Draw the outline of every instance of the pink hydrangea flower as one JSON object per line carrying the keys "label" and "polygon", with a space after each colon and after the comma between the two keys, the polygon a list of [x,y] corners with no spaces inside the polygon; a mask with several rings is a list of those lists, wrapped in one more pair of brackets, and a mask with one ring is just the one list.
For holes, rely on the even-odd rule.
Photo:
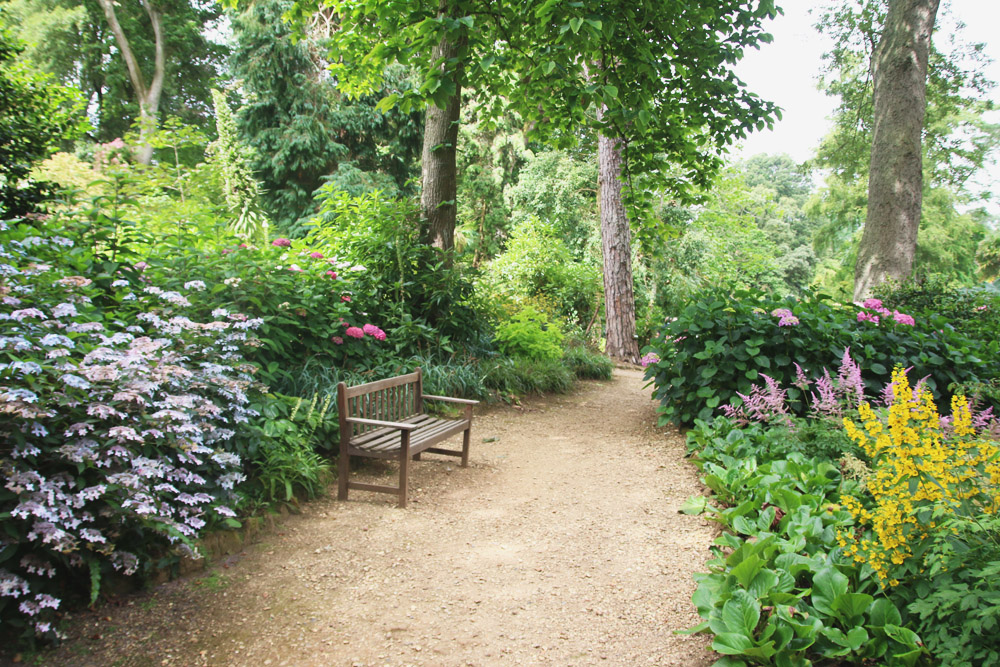
{"label": "pink hydrangea flower", "polygon": [[330,277],[332,279],[336,279],[338,275],[335,271],[329,270],[324,274]]}
{"label": "pink hydrangea flower", "polygon": [[298,265],[294,264],[292,264],[288,269],[289,271],[296,272],[302,272],[302,270]]}
{"label": "pink hydrangea flower", "polygon": [[249,245],[245,243],[241,243],[237,246],[241,249],[245,249],[249,248]]}
{"label": "pink hydrangea flower", "polygon": [[233,252],[235,252],[231,249],[227,248],[221,250],[221,254],[229,254]]}
{"label": "pink hydrangea flower", "polygon": [[276,238],[272,243],[273,246],[280,247],[288,247],[291,245],[291,241],[286,238]]}
{"label": "pink hydrangea flower", "polygon": [[344,302],[351,302],[351,297],[348,295],[342,295],[341,297],[341,301]]}
{"label": "pink hydrangea flower", "polygon": [[342,337],[338,336],[335,336],[331,337],[332,342],[338,345],[342,345],[344,341]]}
{"label": "pink hydrangea flower", "polygon": [[365,324],[363,328],[364,333],[371,336],[379,341],[383,341],[387,338],[385,332],[378,327],[374,325],[370,324]]}
{"label": "pink hydrangea flower", "polygon": [[323,254],[317,251],[314,251],[309,254],[310,257],[316,259],[321,259],[324,257]]}
{"label": "pink hydrangea flower", "polygon": [[883,302],[879,299],[873,298],[869,298],[862,302],[862,306],[865,308],[875,309],[879,309],[883,308]]}
{"label": "pink hydrangea flower", "polygon": [[140,261],[133,265],[133,266],[137,271],[141,272],[145,270],[148,266],[148,264],[144,261]]}
{"label": "pink hydrangea flower", "polygon": [[870,321],[877,325],[879,324],[879,316],[862,311],[857,314],[857,321],[860,322],[866,321]]}
{"label": "pink hydrangea flower", "polygon": [[894,310],[892,314],[895,322],[899,324],[911,326],[915,326],[915,321],[913,317],[909,315],[905,314],[899,312]]}
{"label": "pink hydrangea flower", "polygon": [[357,327],[351,326],[346,329],[345,334],[350,337],[360,339],[364,337],[365,333],[362,329]]}

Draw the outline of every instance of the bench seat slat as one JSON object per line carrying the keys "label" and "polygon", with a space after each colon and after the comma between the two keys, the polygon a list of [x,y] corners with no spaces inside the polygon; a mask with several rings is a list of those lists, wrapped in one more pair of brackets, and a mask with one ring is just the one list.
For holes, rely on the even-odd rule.
{"label": "bench seat slat", "polygon": [[[463,431],[467,426],[466,421],[436,419],[432,418],[424,422],[415,430],[411,432],[410,441],[410,452],[417,453],[422,445],[432,440],[436,441],[455,433]],[[395,451],[400,449],[401,441],[398,430],[388,430],[378,438],[354,445],[359,449],[366,451]]]}

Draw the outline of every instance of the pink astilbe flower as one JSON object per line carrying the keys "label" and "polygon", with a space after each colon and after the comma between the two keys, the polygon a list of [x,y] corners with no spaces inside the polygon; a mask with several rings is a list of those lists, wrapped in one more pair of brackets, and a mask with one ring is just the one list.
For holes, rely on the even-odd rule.
{"label": "pink astilbe flower", "polygon": [[804,392],[811,383],[806,377],[803,368],[796,362],[792,362],[796,370],[796,380],[793,384]]}
{"label": "pink astilbe flower", "polygon": [[767,423],[782,422],[790,428],[794,425],[786,406],[786,392],[780,387],[775,379],[761,373],[761,377],[765,379],[766,389],[754,384],[749,394],[736,393],[744,403],[740,406],[723,405],[722,409],[726,416],[732,418],[739,424],[744,425],[752,421]]}
{"label": "pink astilbe flower", "polygon": [[817,379],[815,383],[819,396],[817,397],[815,393],[810,393],[812,402],[811,411],[813,415],[837,419],[841,418],[842,412],[841,405],[838,399],[837,391],[828,370],[824,368],[824,376]]}
{"label": "pink astilbe flower", "polygon": [[839,386],[844,398],[850,406],[855,407],[859,406],[864,399],[865,386],[862,377],[860,367],[855,363],[850,355],[850,349],[848,346],[845,351],[841,361],[841,367],[838,373],[839,379]]}
{"label": "pink astilbe flower", "polygon": [[286,238],[279,237],[272,241],[272,246],[281,247],[288,247],[291,245],[291,241]]}
{"label": "pink astilbe flower", "polygon": [[360,339],[364,337],[365,333],[362,329],[357,327],[351,326],[346,329],[345,334],[346,335],[353,338]]}

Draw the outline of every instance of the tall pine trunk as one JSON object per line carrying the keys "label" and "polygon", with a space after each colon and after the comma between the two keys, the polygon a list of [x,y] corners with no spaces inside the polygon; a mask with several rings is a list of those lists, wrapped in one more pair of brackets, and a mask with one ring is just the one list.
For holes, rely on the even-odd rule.
{"label": "tall pine trunk", "polygon": [[930,46],[939,0],[890,0],[886,23],[874,57],[874,121],[869,181],[867,217],[855,270],[854,299],[859,300],[869,295],[873,287],[889,280],[904,280],[911,275],[915,256],[922,204],[922,160],[921,139],[926,107],[926,83]]}
{"label": "tall pine trunk", "polygon": [[[426,111],[422,153],[422,177],[421,208],[423,220],[422,233],[427,242],[444,250],[453,248],[457,208],[457,146],[461,107],[461,83],[462,69],[460,65],[454,74],[454,92],[443,109],[433,104],[429,105]],[[435,60],[456,58],[460,46],[443,37],[432,53]],[[447,16],[448,0],[441,0],[439,6],[439,16]]]}
{"label": "tall pine trunk", "polygon": [[631,363],[638,363],[639,356],[635,322],[635,307],[631,261],[631,240],[629,223],[623,202],[621,182],[622,164],[621,141],[600,134],[598,139],[599,193],[604,280],[606,327],[606,352],[611,358]]}

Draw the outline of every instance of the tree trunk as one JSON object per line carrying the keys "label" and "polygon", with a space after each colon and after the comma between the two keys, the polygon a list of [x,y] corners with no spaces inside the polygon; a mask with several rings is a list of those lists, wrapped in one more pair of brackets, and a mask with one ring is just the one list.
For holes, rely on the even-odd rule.
{"label": "tree trunk", "polygon": [[922,205],[922,156],[921,141],[926,105],[926,81],[931,37],[940,0],[890,0],[886,22],[874,59],[874,121],[869,182],[867,217],[855,270],[854,299],[859,300],[869,295],[873,287],[889,280],[905,280],[912,272]]}
{"label": "tree trunk", "polygon": [[[462,69],[460,65],[455,72],[454,92],[443,109],[433,104],[429,105],[426,111],[422,155],[422,182],[421,203],[423,234],[428,243],[445,251],[453,248],[457,209],[457,145],[461,106],[461,81]],[[460,46],[443,37],[432,53],[435,60],[456,58]],[[441,0],[439,7],[439,16],[445,16],[448,10],[447,0]]]}
{"label": "tree trunk", "polygon": [[604,276],[606,334],[606,352],[611,358],[631,363],[638,363],[639,355],[635,323],[635,309],[631,260],[631,243],[629,223],[622,199],[621,176],[622,164],[621,139],[612,139],[601,134],[598,139],[599,195]]}
{"label": "tree trunk", "polygon": [[149,136],[157,130],[158,108],[164,82],[165,70],[165,48],[162,29],[162,20],[160,12],[152,6],[151,0],[142,0],[142,5],[150,20],[154,39],[155,56],[153,77],[148,87],[137,59],[132,50],[127,36],[118,21],[114,7],[114,0],[98,0],[118,45],[128,70],[130,81],[136,93],[139,110],[139,146],[136,156],[139,163],[150,164],[154,148],[150,145]]}

